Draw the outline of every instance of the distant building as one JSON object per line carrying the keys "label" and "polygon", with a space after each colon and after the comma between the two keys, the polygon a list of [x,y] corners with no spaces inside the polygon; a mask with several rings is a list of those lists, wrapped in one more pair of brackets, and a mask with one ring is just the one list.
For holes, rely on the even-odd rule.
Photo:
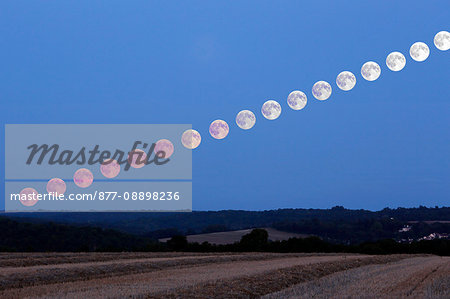
{"label": "distant building", "polygon": [[405,226],[398,231],[399,232],[407,232],[411,230],[411,226],[409,225],[403,225]]}
{"label": "distant building", "polygon": [[431,233],[430,235],[426,236],[423,237],[418,239],[418,241],[427,240],[444,239],[449,239],[449,234],[443,233],[442,234],[438,233]]}

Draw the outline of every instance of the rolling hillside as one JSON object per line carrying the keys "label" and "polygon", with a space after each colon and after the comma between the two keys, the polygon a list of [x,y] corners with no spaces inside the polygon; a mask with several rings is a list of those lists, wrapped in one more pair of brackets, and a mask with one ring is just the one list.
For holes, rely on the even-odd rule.
{"label": "rolling hillside", "polygon": [[[191,243],[195,242],[200,243],[206,242],[219,245],[230,244],[241,241],[242,236],[250,233],[253,229],[247,229],[241,230],[220,232],[201,234],[187,235],[187,241]],[[268,233],[270,241],[278,241],[287,240],[290,238],[304,238],[310,235],[299,234],[280,231],[272,228],[264,228]],[[158,240],[161,242],[166,242],[171,238],[162,238]]]}

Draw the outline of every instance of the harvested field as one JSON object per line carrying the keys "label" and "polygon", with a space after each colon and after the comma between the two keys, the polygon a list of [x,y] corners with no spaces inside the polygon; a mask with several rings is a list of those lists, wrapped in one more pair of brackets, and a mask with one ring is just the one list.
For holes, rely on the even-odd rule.
{"label": "harvested field", "polygon": [[262,297],[266,299],[289,298],[328,298],[332,297],[339,298],[407,298],[450,298],[450,258],[446,257],[440,257],[430,256],[428,257],[419,257],[406,259],[390,264],[365,266],[333,274],[317,280],[299,284],[285,290]]}
{"label": "harvested field", "polygon": [[[242,230],[220,232],[200,234],[190,235],[186,236],[188,241],[192,243],[195,242],[199,243],[208,242],[212,244],[222,245],[227,244],[232,244],[240,241],[243,236],[250,233],[254,229],[246,229]],[[305,238],[309,236],[305,234],[299,234],[281,231],[277,230],[273,228],[262,228],[268,232],[268,239],[272,241],[276,241],[287,240],[290,238]],[[171,238],[164,238],[158,240],[161,242],[166,242]]]}
{"label": "harvested field", "polygon": [[136,253],[131,252],[126,254],[122,253],[0,253],[0,267],[20,267],[40,265],[75,263],[98,262],[129,259],[150,258],[178,257],[187,256],[204,256],[204,253],[165,252]]}
{"label": "harvested field", "polygon": [[[360,295],[360,290],[350,288],[352,278],[359,285],[366,277],[360,276],[369,271],[385,287],[383,291],[400,297],[406,294],[422,294],[425,288],[429,294],[447,294],[444,286],[449,284],[443,277],[449,273],[449,259],[432,256],[413,256],[401,255],[379,256],[330,254],[287,254],[265,253],[131,253],[66,253],[56,254],[21,253],[17,254],[0,254],[0,298],[122,298],[126,297],[145,298],[256,298],[267,294],[271,298],[298,298],[297,289],[310,288],[307,284],[317,283],[317,287],[313,288],[321,297],[320,286],[332,289],[328,284],[335,280],[348,288],[349,296],[356,293]],[[419,272],[414,280],[405,280],[405,273],[412,275]],[[398,275],[402,278],[398,283],[389,285]],[[376,282],[373,287],[375,292],[378,285]],[[328,293],[323,297],[330,297]]]}
{"label": "harvested field", "polygon": [[[75,263],[59,263],[55,264],[24,267],[3,267],[0,273],[0,290],[19,287],[51,283],[57,277],[59,283],[82,280],[142,273],[157,271],[168,268],[175,268],[192,266],[196,266],[204,264],[217,264],[229,262],[239,262],[277,259],[281,255],[272,253],[240,254],[233,253],[225,254],[205,254],[201,255],[197,254],[191,255],[185,254],[172,256],[165,254],[161,258],[157,255],[153,254],[146,258],[122,258],[118,256],[113,260],[94,262],[91,261]],[[292,254],[283,256],[299,257],[307,255]]]}

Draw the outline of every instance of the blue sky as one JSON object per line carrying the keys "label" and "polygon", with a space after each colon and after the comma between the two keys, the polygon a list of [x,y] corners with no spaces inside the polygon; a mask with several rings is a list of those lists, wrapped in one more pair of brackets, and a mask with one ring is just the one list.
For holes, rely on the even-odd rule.
{"label": "blue sky", "polygon": [[[198,210],[239,209],[257,210],[289,207],[324,208],[340,205],[350,208],[380,209],[384,207],[442,206],[450,204],[450,58],[449,53],[437,50],[432,43],[434,35],[441,30],[450,30],[450,1],[272,1],[1,1],[0,6],[0,114],[2,123],[189,123],[203,135],[202,145],[193,152],[193,209]],[[208,124],[218,118],[226,120],[231,128],[229,136],[220,142],[208,135]],[[311,87],[318,79],[332,83],[333,93],[329,100],[320,103],[311,96]],[[234,122],[235,116],[242,108],[256,112],[257,122],[253,129],[243,132]],[[274,121],[265,120],[260,113],[261,106],[269,98],[282,103],[282,116]],[[382,76],[375,82],[364,81],[360,74],[361,65],[371,59],[382,66]],[[356,87],[348,93],[338,90],[334,78],[343,70],[352,71],[357,77]],[[307,107],[300,111],[290,110],[286,103],[287,94],[297,88],[308,95]],[[401,51],[407,58],[406,68],[399,72],[392,72],[385,66],[385,57],[392,51]],[[414,62],[409,55],[409,48],[415,41],[423,41],[430,46],[430,57],[423,63]],[[1,131],[1,167],[4,168],[4,130]]]}

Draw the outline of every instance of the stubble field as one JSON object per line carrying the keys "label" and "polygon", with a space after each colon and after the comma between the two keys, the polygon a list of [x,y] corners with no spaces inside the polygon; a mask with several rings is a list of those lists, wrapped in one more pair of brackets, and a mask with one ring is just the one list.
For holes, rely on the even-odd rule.
{"label": "stubble field", "polygon": [[381,256],[330,254],[227,253],[1,253],[0,258],[0,298],[214,298],[311,298],[381,298],[449,298],[450,257],[397,255]]}

